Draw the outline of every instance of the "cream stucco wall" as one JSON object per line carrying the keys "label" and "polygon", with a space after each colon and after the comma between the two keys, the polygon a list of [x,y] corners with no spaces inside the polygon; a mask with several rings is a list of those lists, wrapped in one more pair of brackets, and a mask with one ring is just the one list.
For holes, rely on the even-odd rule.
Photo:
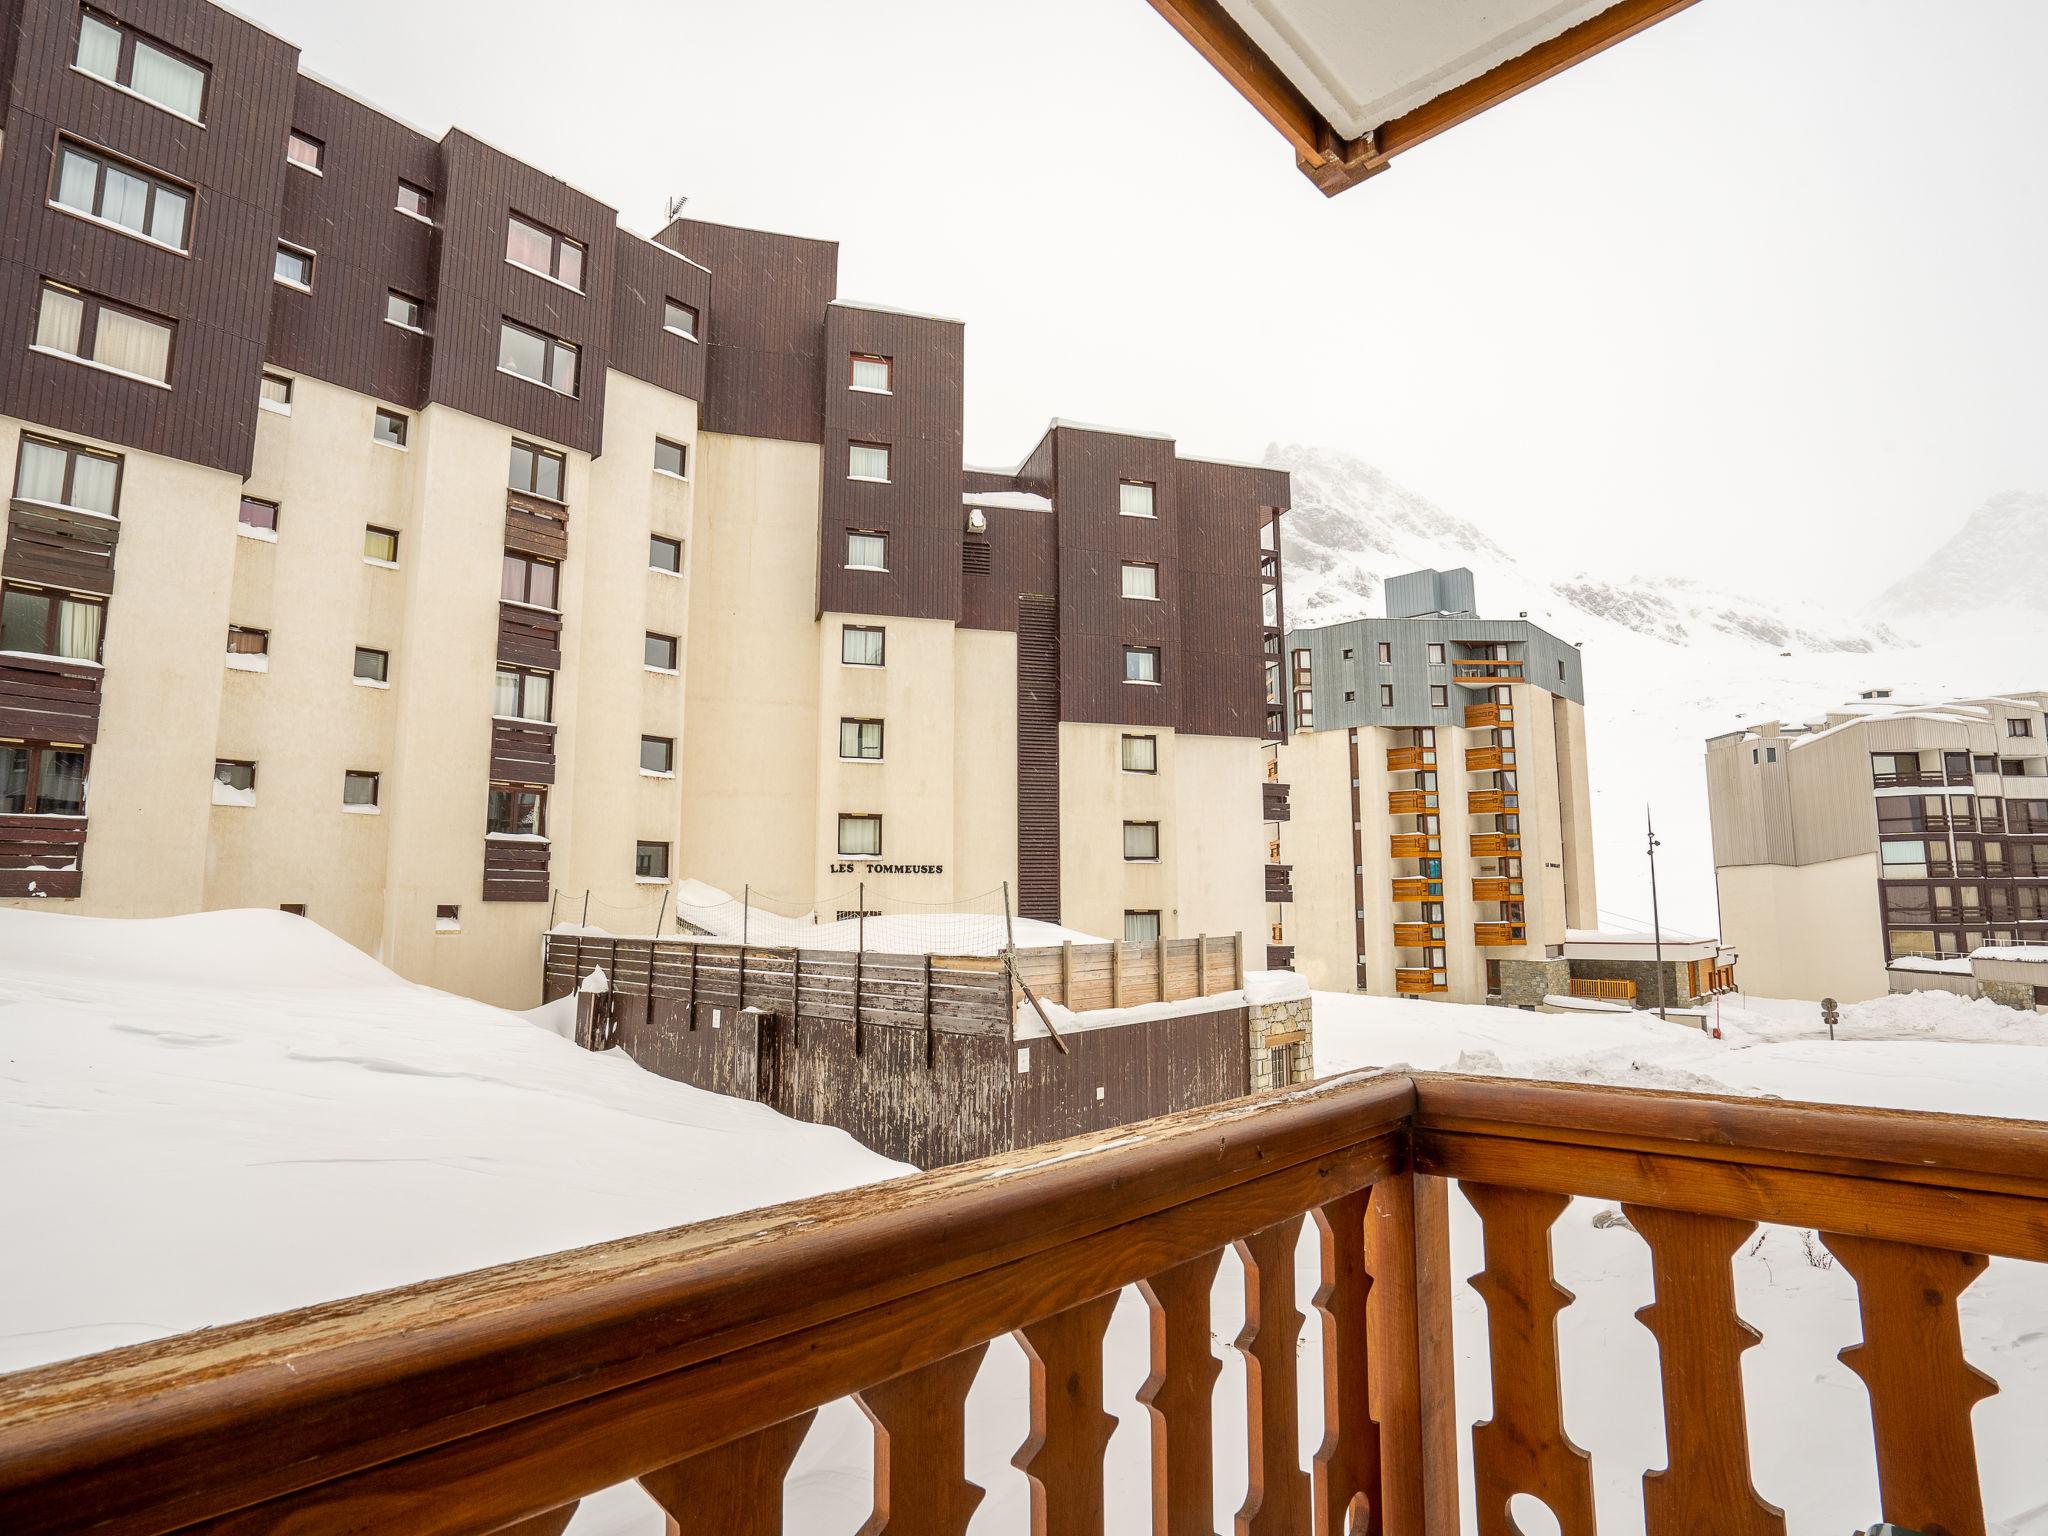
{"label": "cream stucco wall", "polygon": [[1762,996],[1814,1000],[1828,995],[1846,1003],[1880,996],[1888,990],[1879,917],[1877,856],[1858,854],[1846,858],[1800,866],[1770,864],[1725,866],[1717,872],[1723,940],[1739,955],[1738,976],[1744,991]]}
{"label": "cream stucco wall", "polygon": [[[1294,901],[1281,909],[1286,941],[1295,947],[1294,966],[1316,990],[1347,992],[1356,991],[1357,961],[1352,815],[1349,788],[1349,732],[1342,729],[1294,734],[1279,750],[1281,780],[1289,786],[1289,820],[1278,825],[1284,861],[1291,863]],[[1391,964],[1391,936],[1368,930],[1368,941],[1387,951],[1383,959],[1368,951],[1368,965]],[[1385,852],[1380,850],[1378,880],[1384,884]]]}

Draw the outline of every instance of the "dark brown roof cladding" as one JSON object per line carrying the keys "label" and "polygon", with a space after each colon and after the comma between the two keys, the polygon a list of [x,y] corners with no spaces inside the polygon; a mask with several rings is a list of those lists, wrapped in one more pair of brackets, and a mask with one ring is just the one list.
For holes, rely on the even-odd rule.
{"label": "dark brown roof cladding", "polygon": [[[669,392],[702,401],[708,360],[701,336],[711,317],[711,275],[700,266],[621,227],[615,231],[611,367]],[[666,302],[671,299],[697,310],[699,339],[691,341],[662,328]]]}

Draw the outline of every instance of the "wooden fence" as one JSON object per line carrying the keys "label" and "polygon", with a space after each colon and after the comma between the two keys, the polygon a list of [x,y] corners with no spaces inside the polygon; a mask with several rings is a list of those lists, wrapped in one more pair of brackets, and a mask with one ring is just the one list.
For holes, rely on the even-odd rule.
{"label": "wooden fence", "polygon": [[[1572,1536],[1596,1531],[1591,1458],[1567,1437],[1551,1230],[1576,1194],[1620,1203],[1646,1251],[1667,1450],[1641,1483],[1648,1536],[1708,1530],[1782,1536],[1786,1521],[1753,1488],[1742,1354],[1756,1341],[1737,1313],[1732,1260],[1765,1221],[1815,1230],[1858,1293],[1861,1341],[1842,1355],[1867,1392],[1878,1508],[1840,1510],[1838,1529],[1882,1519],[1916,1531],[1985,1536],[1974,1404],[1997,1388],[1966,1361],[1957,1301],[1994,1256],[2048,1262],[2048,1125],[1483,1078],[1395,1075],[1333,1081],[922,1176],[146,1344],[0,1378],[0,1528],[12,1536],[406,1532],[410,1536],[559,1533],[580,1498],[633,1478],[687,1530],[766,1536],[783,1530],[783,1481],[821,1406],[854,1394],[873,1428],[873,1485],[842,1522],[878,1536],[962,1536],[982,1496],[965,1472],[968,1396],[991,1340],[1013,1334],[1030,1360],[1030,1434],[1016,1461],[1031,1480],[1034,1530],[1105,1536],[1105,1331],[1126,1286],[1149,1312],[1149,1502],[1164,1536],[1217,1531],[1213,1290],[1226,1246],[1242,1261],[1245,1326],[1226,1343],[1244,1358],[1239,1531],[1257,1536],[1366,1531],[1422,1536],[1459,1530],[1458,1444],[1475,1405],[1458,1400],[1447,1181],[1456,1180],[1482,1224],[1491,1409],[1468,1433],[1478,1531],[1506,1536],[1515,1497],[1539,1498]],[[1306,1232],[1317,1233],[1321,1443],[1301,1442],[1297,1268]],[[1634,1381],[1603,1371],[1574,1385],[1610,1400]]]}
{"label": "wooden fence", "polygon": [[1017,973],[1038,997],[1080,1012],[1206,997],[1244,987],[1242,936],[1221,936],[1021,949],[1016,954]]}

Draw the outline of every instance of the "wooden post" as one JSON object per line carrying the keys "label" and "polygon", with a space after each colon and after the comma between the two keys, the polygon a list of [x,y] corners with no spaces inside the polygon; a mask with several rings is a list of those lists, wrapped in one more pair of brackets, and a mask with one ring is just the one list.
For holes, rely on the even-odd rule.
{"label": "wooden post", "polygon": [[1061,978],[1061,997],[1057,1000],[1070,1009],[1073,1009],[1073,982],[1072,971],[1073,945],[1071,940],[1062,942],[1060,954]]}
{"label": "wooden post", "polygon": [[1208,971],[1208,938],[1205,933],[1197,936],[1197,996],[1204,997],[1209,996]]}
{"label": "wooden post", "polygon": [[697,1017],[696,1013],[698,984],[699,947],[694,941],[688,948],[690,963],[687,1006],[688,1032],[695,1032],[697,1028]]}
{"label": "wooden post", "polygon": [[1171,1000],[1168,991],[1167,952],[1167,941],[1162,930],[1161,934],[1155,939],[1155,961],[1158,978],[1158,996],[1156,1000],[1163,1003]]}
{"label": "wooden post", "polygon": [[1243,935],[1241,931],[1235,936],[1233,943],[1233,964],[1234,988],[1241,991],[1245,985],[1245,967]]}
{"label": "wooden post", "polygon": [[860,1057],[863,1047],[862,1000],[865,912],[864,881],[857,883],[856,913],[857,939],[854,963],[853,1010],[854,1054]]}
{"label": "wooden post", "polygon": [[1381,1427],[1383,1525],[1389,1536],[1456,1536],[1459,1530],[1457,1464],[1459,1419],[1454,1391],[1447,1181],[1408,1173],[1393,1173],[1374,1185],[1366,1225],[1368,1266],[1373,1279],[1368,1307],[1370,1351],[1369,1378],[1373,1417]]}
{"label": "wooden post", "polygon": [[1123,988],[1121,944],[1113,940],[1110,945],[1111,975],[1111,1008],[1121,1008],[1124,1004],[1124,992]]}
{"label": "wooden post", "polygon": [[923,959],[923,1004],[926,1066],[928,1070],[935,1065],[935,1038],[933,1020],[933,965],[931,955],[927,952]]}
{"label": "wooden post", "polygon": [[743,885],[742,931],[737,961],[737,996],[735,1012],[743,1011],[746,1006],[746,964],[750,903],[750,885]]}
{"label": "wooden post", "polygon": [[1008,883],[1002,885],[1006,942],[1003,959],[1014,986],[1022,991],[1046,1029],[1055,1046],[1061,1054],[1068,1054],[1068,1049],[1053,1025],[1042,1004],[1017,967]]}

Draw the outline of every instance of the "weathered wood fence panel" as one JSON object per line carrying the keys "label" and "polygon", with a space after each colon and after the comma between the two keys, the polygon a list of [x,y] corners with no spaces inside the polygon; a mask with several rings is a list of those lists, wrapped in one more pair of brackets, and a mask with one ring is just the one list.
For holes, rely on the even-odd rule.
{"label": "weathered wood fence panel", "polygon": [[1019,1147],[1238,1098],[1249,1091],[1249,1012],[1241,1007],[1175,1016],[1126,1026],[1067,1031],[1064,1057],[1045,1036],[1017,1039],[1014,1119]]}
{"label": "weathered wood fence panel", "polygon": [[1019,949],[1016,956],[1017,973],[1042,1000],[1058,1002],[1076,1012],[1185,1000],[1226,992],[1242,986],[1241,937],[1236,935]]}

